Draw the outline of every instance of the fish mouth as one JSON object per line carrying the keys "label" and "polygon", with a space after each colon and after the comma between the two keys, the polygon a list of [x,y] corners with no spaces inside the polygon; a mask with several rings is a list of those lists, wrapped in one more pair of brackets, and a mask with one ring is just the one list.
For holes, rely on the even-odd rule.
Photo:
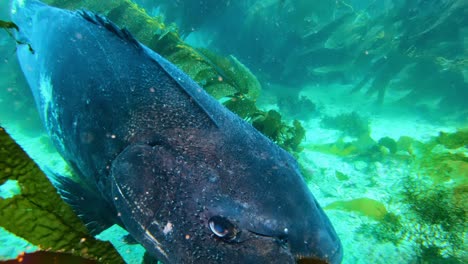
{"label": "fish mouth", "polygon": [[314,258],[304,257],[306,258],[296,258],[296,264],[328,264],[331,263],[323,260],[322,260]]}
{"label": "fish mouth", "polygon": [[320,258],[315,256],[310,256],[296,255],[295,258],[296,264],[337,264],[341,263],[342,255],[341,248],[340,248],[332,254]]}
{"label": "fish mouth", "polygon": [[338,264],[342,262],[343,252],[341,242],[337,241],[337,243],[332,245],[328,244],[319,245],[315,248],[310,250],[309,254],[293,254],[294,257],[297,264]]}
{"label": "fish mouth", "polygon": [[342,262],[343,251],[342,246],[340,241],[333,241],[333,244],[325,243],[309,250],[309,252],[305,253],[295,253],[295,251],[291,244],[285,238],[281,237],[263,234],[253,231],[248,231],[258,237],[262,237],[266,240],[276,241],[276,243],[279,243],[284,250],[289,255],[291,263],[302,264],[338,264]]}
{"label": "fish mouth", "polygon": [[341,247],[338,247],[336,251],[329,255],[325,255],[320,257],[312,255],[306,256],[299,254],[294,256],[296,264],[337,264],[341,263],[342,257],[342,251]]}

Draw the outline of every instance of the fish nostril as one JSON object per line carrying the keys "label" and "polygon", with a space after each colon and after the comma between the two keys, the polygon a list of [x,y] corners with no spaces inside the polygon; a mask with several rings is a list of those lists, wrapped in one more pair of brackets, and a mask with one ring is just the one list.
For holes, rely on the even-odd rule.
{"label": "fish nostril", "polygon": [[324,260],[317,259],[315,258],[305,257],[303,258],[298,258],[296,261],[297,264],[328,264],[330,263]]}

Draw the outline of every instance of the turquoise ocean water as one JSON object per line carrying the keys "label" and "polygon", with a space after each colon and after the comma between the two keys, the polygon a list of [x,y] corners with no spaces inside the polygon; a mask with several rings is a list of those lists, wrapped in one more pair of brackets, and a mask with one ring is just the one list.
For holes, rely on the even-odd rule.
{"label": "turquoise ocean water", "polygon": [[[235,99],[248,100],[263,112],[273,111],[280,114],[282,124],[292,127],[296,119],[304,130],[297,145],[288,149],[297,159],[309,188],[332,222],[342,242],[344,251],[343,263],[468,263],[467,232],[468,188],[468,2],[464,0],[378,0],[256,0],[234,1],[229,0],[133,1],[141,9],[133,18],[111,6],[113,1],[85,1],[69,0],[71,8],[94,8],[126,25],[136,38],[143,42],[145,37],[141,29],[146,18],[152,17],[164,23],[165,27],[152,31],[161,41],[172,34],[216,65],[219,77],[202,79],[201,74],[194,78],[221,102],[227,104]],[[31,94],[17,62],[14,39],[4,30],[0,34],[0,124],[44,171],[52,171],[60,175],[67,174],[67,165],[56,151],[41,124]],[[144,249],[138,245],[127,245],[124,241],[125,230],[115,226],[99,235],[99,239],[110,240],[128,263],[140,263]],[[21,252],[35,252],[38,247],[0,227],[0,260],[15,259]],[[229,78],[254,79],[258,82],[237,82],[239,90],[210,90],[209,85]],[[11,181],[0,186],[0,199],[9,199],[22,191]],[[226,66],[221,57],[248,70],[252,76],[228,75],[233,66]],[[245,104],[234,109],[237,114],[247,112],[245,118],[254,124],[256,119]],[[7,0],[0,3],[0,20],[10,21]],[[279,137],[270,137],[285,147],[283,138],[300,130],[279,130]],[[67,0],[47,2],[67,7]],[[127,4],[132,1],[118,0]]]}

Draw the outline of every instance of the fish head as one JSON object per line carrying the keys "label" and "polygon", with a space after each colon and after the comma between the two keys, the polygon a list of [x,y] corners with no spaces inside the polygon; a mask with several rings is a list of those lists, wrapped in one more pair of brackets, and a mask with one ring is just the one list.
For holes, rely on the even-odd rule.
{"label": "fish head", "polygon": [[218,182],[213,182],[213,176],[205,182],[205,193],[211,197],[204,199],[207,205],[203,218],[214,239],[225,244],[237,245],[237,251],[241,251],[251,243],[256,245],[260,252],[269,252],[267,248],[275,250],[267,255],[261,256],[265,262],[280,263],[276,260],[288,254],[291,260],[283,263],[340,263],[342,258],[342,248],[341,243],[330,221],[310,191],[302,176],[296,160],[289,154],[262,136],[258,136],[251,144],[245,144],[227,149],[218,149],[219,153],[223,153],[224,160],[218,162],[216,166],[218,173]]}
{"label": "fish head", "polygon": [[272,143],[250,147],[225,147],[230,144],[209,144],[215,136],[211,135],[198,140],[198,155],[181,155],[165,147],[133,146],[120,155],[113,165],[113,191],[116,207],[126,227],[144,247],[164,263],[187,263],[191,262],[210,263],[341,263],[342,247],[340,241],[329,220],[313,196],[302,178],[295,160],[287,153]]}

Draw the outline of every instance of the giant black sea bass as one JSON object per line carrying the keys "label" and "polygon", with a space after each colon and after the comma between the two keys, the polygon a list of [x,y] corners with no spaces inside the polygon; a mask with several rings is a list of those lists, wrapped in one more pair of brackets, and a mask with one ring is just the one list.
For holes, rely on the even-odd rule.
{"label": "giant black sea bass", "polygon": [[128,31],[120,29],[104,17],[85,11],[72,12],[51,7],[38,1],[12,0],[11,17],[18,26],[17,39],[30,45],[18,45],[17,54],[23,71],[33,93],[43,122],[57,149],[79,177],[79,182],[60,177],[63,194],[79,213],[92,231],[97,232],[113,224],[120,224],[154,257],[165,263],[340,263],[342,258],[342,245],[329,220],[308,189],[293,157],[221,105],[178,68],[134,39]]}

